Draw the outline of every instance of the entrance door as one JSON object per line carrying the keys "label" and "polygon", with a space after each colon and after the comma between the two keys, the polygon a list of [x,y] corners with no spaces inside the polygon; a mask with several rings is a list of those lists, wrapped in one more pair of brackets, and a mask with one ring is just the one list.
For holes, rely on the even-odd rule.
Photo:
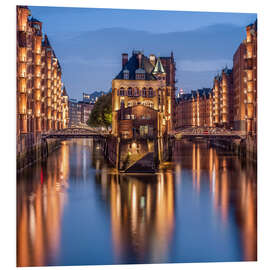
{"label": "entrance door", "polygon": [[148,135],[149,131],[149,130],[148,126],[140,126],[140,136],[143,136]]}

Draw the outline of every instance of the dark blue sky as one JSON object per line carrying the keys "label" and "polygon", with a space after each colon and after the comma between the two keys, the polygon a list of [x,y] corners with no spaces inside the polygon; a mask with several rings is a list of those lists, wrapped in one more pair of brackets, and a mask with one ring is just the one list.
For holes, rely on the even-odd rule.
{"label": "dark blue sky", "polygon": [[70,97],[81,99],[82,93],[97,90],[108,90],[111,86],[111,81],[121,68],[121,53],[126,52],[130,54],[133,49],[143,49],[146,55],[153,53],[167,56],[173,50],[177,64],[177,71],[178,87],[182,87],[186,91],[202,87],[212,87],[212,76],[226,65],[231,66],[233,54],[240,43],[245,37],[245,26],[255,21],[257,14],[233,13],[164,11],[103,9],[79,8],[36,7],[30,6],[32,16],[43,22],[43,32],[47,34],[63,69],[63,80]]}

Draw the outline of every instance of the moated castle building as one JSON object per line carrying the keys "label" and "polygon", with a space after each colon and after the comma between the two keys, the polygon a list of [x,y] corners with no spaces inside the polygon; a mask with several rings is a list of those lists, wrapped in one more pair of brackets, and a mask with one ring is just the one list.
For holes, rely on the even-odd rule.
{"label": "moated castle building", "polygon": [[141,51],[133,51],[131,56],[128,60],[128,54],[122,54],[122,69],[112,82],[112,135],[124,138],[128,138],[149,137],[154,138],[163,136],[169,134],[173,131],[173,119],[175,99],[175,65],[173,53],[168,57],[157,57],[152,54],[147,58]]}

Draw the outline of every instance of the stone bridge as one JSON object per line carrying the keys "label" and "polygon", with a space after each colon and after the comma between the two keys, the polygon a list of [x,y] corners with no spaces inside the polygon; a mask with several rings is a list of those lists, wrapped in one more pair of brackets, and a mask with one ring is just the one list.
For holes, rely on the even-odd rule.
{"label": "stone bridge", "polygon": [[68,128],[60,130],[55,130],[45,133],[42,134],[42,139],[58,138],[62,139],[69,138],[103,138],[110,134],[103,132],[98,132],[94,129],[88,128],[84,128],[74,127],[72,128]]}
{"label": "stone bridge", "polygon": [[176,131],[175,134],[176,139],[189,138],[198,138],[217,139],[246,139],[246,133],[241,131],[237,131],[220,128],[203,128],[198,127],[196,128],[188,128]]}

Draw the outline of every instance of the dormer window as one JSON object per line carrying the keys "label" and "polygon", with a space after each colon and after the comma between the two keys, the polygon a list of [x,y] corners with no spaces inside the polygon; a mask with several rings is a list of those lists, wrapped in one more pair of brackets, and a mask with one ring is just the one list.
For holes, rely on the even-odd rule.
{"label": "dormer window", "polygon": [[138,68],[135,72],[136,76],[136,80],[145,80],[145,70],[142,68]]}
{"label": "dormer window", "polygon": [[123,72],[123,76],[124,80],[128,80],[129,78],[129,70],[125,69]]}

